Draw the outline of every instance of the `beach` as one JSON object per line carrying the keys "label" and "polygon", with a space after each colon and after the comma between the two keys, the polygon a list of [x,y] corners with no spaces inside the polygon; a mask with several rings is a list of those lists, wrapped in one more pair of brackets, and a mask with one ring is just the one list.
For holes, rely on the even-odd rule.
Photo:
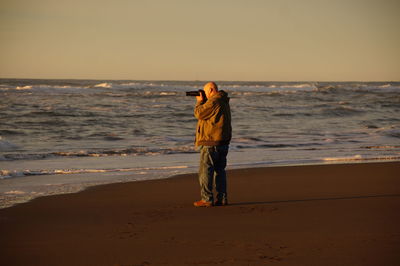
{"label": "beach", "polygon": [[[0,71],[0,266],[28,265],[55,266],[219,265],[360,266],[400,266],[400,99],[399,20],[400,1],[311,1],[77,1],[5,1],[1,5],[2,60]],[[213,166],[219,194],[211,197],[210,174]]]}
{"label": "beach", "polygon": [[95,186],[78,193],[41,197],[28,202],[0,210],[0,265],[259,265],[400,265],[400,255],[400,162],[395,162],[379,163],[337,164],[236,169],[228,171],[228,185],[230,205],[221,207],[195,208],[192,202],[199,199],[199,187],[196,174],[179,175],[172,178]]}
{"label": "beach", "polygon": [[[75,192],[101,184],[160,179],[176,175],[196,172],[198,167],[198,155],[193,142],[197,119],[192,115],[196,99],[186,96],[185,91],[196,91],[204,87],[205,81],[102,80],[24,79],[0,79],[0,209],[42,196]],[[377,82],[338,82],[294,81],[290,82],[256,81],[219,81],[218,86],[229,94],[230,100],[233,133],[228,156],[228,169],[274,166],[335,163],[400,161],[400,129],[399,108],[400,82],[387,81]]]}

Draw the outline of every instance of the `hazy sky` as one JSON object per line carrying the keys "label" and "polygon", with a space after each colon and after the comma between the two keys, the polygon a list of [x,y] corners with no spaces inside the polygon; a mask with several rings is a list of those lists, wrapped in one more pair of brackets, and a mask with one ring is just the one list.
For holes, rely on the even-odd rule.
{"label": "hazy sky", "polygon": [[30,78],[144,79],[161,80],[202,80],[313,81],[365,81],[400,80],[400,0],[190,0],[47,0],[0,0],[0,77]]}

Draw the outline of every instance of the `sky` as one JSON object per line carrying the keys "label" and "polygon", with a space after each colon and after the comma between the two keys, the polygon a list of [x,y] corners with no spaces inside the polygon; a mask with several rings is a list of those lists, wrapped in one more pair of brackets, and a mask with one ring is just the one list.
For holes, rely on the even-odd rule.
{"label": "sky", "polygon": [[308,81],[400,81],[400,0],[112,0],[0,0],[0,78],[104,79],[160,80]]}

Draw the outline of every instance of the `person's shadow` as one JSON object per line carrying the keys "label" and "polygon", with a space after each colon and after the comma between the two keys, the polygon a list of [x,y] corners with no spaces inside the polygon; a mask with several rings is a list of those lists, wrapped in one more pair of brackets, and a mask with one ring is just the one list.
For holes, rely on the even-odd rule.
{"label": "person's shadow", "polygon": [[265,201],[245,202],[237,202],[229,203],[230,206],[249,205],[273,204],[282,203],[293,203],[298,202],[319,201],[340,200],[358,199],[375,198],[400,197],[400,194],[385,194],[381,195],[371,195],[357,196],[339,197],[319,198],[301,199],[285,200]]}

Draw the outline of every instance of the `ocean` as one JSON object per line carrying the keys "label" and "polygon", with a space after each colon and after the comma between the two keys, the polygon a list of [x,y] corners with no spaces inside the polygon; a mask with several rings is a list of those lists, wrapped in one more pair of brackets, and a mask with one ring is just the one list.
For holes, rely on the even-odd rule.
{"label": "ocean", "polygon": [[[185,96],[185,91],[201,89],[206,81],[147,81],[125,80],[90,80],[0,79],[0,208],[8,207],[40,196],[76,192],[90,186],[110,183],[167,178],[174,175],[197,171],[199,156],[193,145],[196,120],[192,114],[196,98]],[[400,82],[233,82],[219,81],[218,86],[229,94],[232,114],[233,137],[228,157],[228,169],[245,167],[382,161],[400,161]]]}

